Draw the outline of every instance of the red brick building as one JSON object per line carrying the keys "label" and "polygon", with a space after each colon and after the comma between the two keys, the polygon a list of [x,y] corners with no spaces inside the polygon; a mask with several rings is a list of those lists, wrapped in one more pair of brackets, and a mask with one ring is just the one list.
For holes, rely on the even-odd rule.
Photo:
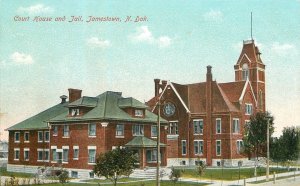
{"label": "red brick building", "polygon": [[[67,96],[61,96],[62,102],[30,118],[7,129],[9,132],[9,146],[8,171],[36,173],[39,167],[62,167],[68,169],[71,177],[86,177],[93,176],[92,170],[95,163],[96,155],[113,149],[119,147],[125,147],[130,148],[135,151],[141,168],[148,166],[156,166],[157,156],[156,144],[157,134],[157,115],[147,110],[147,106],[133,98],[123,98],[120,92],[106,92],[96,97],[81,96],[81,90],[73,89],[69,89],[69,102],[66,102]],[[162,166],[166,166],[166,132],[165,128],[167,121],[161,118],[161,162]]]}
{"label": "red brick building", "polygon": [[206,82],[182,85],[157,79],[154,80],[155,84],[155,95],[147,104],[151,107],[153,112],[157,113],[157,103],[160,99],[162,117],[169,121],[167,140],[168,147],[167,150],[168,157],[167,158],[168,165],[195,165],[199,160],[204,161],[209,165],[218,166],[224,161],[224,166],[236,166],[241,159],[247,165],[247,158],[240,153],[243,144],[244,124],[250,120],[250,115],[260,111],[265,111],[265,66],[260,57],[260,53],[253,40],[243,42],[243,48],[237,62],[234,66],[235,74],[235,82],[221,83],[213,81],[212,66],[207,66]]}

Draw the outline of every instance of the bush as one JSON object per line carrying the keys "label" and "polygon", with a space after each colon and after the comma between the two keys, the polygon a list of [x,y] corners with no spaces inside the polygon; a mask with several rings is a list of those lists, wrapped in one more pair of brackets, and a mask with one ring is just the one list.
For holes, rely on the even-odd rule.
{"label": "bush", "polygon": [[[69,176],[69,174],[67,170],[61,170],[59,176],[58,174],[59,182],[63,184],[68,182]],[[57,173],[59,173],[58,171]]]}

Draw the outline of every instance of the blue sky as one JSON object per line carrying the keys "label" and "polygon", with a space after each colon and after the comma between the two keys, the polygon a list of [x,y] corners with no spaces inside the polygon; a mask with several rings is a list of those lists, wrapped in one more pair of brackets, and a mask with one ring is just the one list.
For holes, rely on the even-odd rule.
{"label": "blue sky", "polygon": [[[205,81],[206,65],[213,65],[213,78],[220,82],[234,81],[234,73],[233,66],[239,57],[243,40],[250,39],[250,12],[253,12],[253,36],[262,53],[262,58],[266,66],[267,96],[267,108],[275,117],[276,134],[279,134],[284,126],[300,125],[300,74],[300,33],[300,0],[242,0],[156,1],[53,1],[18,1],[0,0],[0,109],[1,114],[0,125],[1,138],[6,138],[7,134],[4,129],[37,113],[59,102],[59,96],[67,94],[67,88],[78,88],[83,90],[83,95],[95,96],[107,90],[122,91],[124,96],[132,96],[144,102],[154,95],[154,78],[164,79],[179,83],[191,83]],[[85,22],[88,16],[105,17],[119,17],[122,22],[97,22],[89,23]],[[35,22],[31,20],[36,16],[56,18],[66,16],[66,22]],[[124,22],[127,16],[148,17],[146,22]],[[83,22],[68,22],[71,16],[82,16]],[[30,17],[29,21],[23,22],[14,20],[15,16]]]}

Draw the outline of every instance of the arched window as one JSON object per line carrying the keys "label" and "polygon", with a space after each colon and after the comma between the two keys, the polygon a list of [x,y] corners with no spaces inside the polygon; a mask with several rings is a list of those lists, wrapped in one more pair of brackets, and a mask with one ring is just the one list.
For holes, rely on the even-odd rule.
{"label": "arched window", "polygon": [[243,64],[242,69],[242,78],[243,80],[247,80],[247,79],[249,76],[249,69],[247,64],[245,64],[247,63]]}

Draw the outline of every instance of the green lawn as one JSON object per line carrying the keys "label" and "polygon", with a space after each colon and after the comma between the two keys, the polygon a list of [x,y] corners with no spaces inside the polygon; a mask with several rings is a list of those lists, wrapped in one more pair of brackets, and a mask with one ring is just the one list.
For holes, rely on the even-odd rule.
{"label": "green lawn", "polygon": [[[156,182],[154,181],[140,181],[142,182],[127,183],[122,184],[120,183],[116,185],[136,186],[156,186]],[[178,182],[174,185],[176,186],[187,186],[194,185],[203,186],[208,184],[193,183],[189,182]],[[66,183],[68,184],[64,184],[64,186],[75,186],[84,185],[93,186],[97,186],[97,184],[91,184],[85,183],[87,184],[77,183],[79,184],[71,183]],[[161,186],[174,186],[173,182],[169,181],[162,181],[161,184]],[[62,184],[57,183],[55,184],[43,184],[43,186],[62,186]],[[102,184],[105,186],[110,186],[113,184]]]}
{"label": "green lawn", "polygon": [[[234,180],[238,180],[240,175],[240,179],[249,178],[254,177],[254,168],[243,168],[241,169],[240,170],[240,174],[239,173],[239,169],[223,169],[223,173],[222,174],[222,169],[206,169],[204,175],[200,177],[197,173],[195,169],[183,169],[183,173],[182,177],[193,178],[204,179],[209,180],[213,179],[214,180],[229,180],[227,181]],[[287,169],[279,168],[270,168],[270,174],[274,174],[272,173],[274,172],[278,173],[287,172]],[[266,172],[265,168],[257,168],[257,176],[262,176],[266,174]]]}

